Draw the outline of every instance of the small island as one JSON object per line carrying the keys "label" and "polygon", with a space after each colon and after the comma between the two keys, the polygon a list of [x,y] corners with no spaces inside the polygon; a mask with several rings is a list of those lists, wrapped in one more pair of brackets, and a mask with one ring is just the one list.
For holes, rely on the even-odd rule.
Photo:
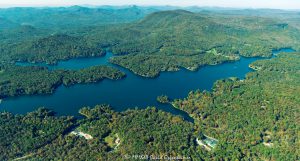
{"label": "small island", "polygon": [[160,95],[162,96],[158,96],[157,99],[158,102],[164,104],[169,103],[169,99],[167,95]]}

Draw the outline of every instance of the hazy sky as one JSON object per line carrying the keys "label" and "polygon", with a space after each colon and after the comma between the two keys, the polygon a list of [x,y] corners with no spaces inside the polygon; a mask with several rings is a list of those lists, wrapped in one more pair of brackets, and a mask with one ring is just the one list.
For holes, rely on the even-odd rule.
{"label": "hazy sky", "polygon": [[132,4],[139,5],[163,5],[184,6],[215,6],[224,7],[247,8],[269,8],[292,9],[300,9],[300,0],[0,0],[0,6],[4,7],[19,6],[58,6],[81,5],[134,5]]}

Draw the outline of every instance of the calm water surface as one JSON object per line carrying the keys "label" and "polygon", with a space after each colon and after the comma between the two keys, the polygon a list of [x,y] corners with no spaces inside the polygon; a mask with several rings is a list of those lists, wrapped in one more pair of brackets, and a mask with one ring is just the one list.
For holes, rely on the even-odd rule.
{"label": "calm water surface", "polygon": [[[78,111],[81,107],[88,106],[94,107],[92,106],[99,104],[109,104],[117,111],[122,111],[133,107],[144,108],[148,106],[155,106],[160,109],[174,114],[183,116],[185,119],[190,120],[189,116],[184,112],[176,109],[168,105],[159,104],[156,100],[156,97],[163,94],[167,95],[171,98],[182,98],[186,97],[189,91],[198,89],[210,91],[215,81],[219,79],[230,77],[237,77],[244,80],[245,74],[252,70],[247,66],[252,62],[263,58],[246,58],[242,57],[239,61],[212,66],[206,66],[195,72],[193,72],[183,69],[177,72],[162,72],[159,77],[153,79],[145,78],[136,75],[124,68],[110,64],[108,59],[113,55],[109,52],[105,57],[89,58],[82,58],[59,62],[58,64],[54,66],[43,64],[35,64],[41,66],[47,66],[50,70],[61,69],[66,69],[75,70],[97,65],[108,65],[113,66],[126,73],[127,77],[121,80],[106,80],[93,84],[81,84],[68,87],[62,86],[58,88],[54,94],[48,95],[21,96],[12,98],[4,99],[0,105],[0,111],[4,110],[9,112],[23,114],[34,110],[39,107],[46,107],[54,110],[60,115],[71,115],[78,116]],[[273,52],[275,56],[278,52],[292,52],[292,49],[282,49]],[[34,64],[19,62],[16,65],[26,66]]]}

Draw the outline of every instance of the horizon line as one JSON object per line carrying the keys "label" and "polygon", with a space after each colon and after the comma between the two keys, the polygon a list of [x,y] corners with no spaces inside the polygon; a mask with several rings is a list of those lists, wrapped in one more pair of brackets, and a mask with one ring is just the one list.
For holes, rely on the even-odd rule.
{"label": "horizon line", "polygon": [[77,4],[67,5],[69,4],[63,5],[50,4],[48,5],[29,5],[23,4],[25,5],[20,5],[14,4],[16,5],[6,4],[0,4],[0,9],[19,8],[58,8],[63,7],[67,8],[76,6],[90,8],[112,7],[134,7],[132,6],[141,7],[168,7],[187,8],[193,7],[204,8],[211,8],[230,9],[241,9],[245,10],[248,9],[257,10],[261,9],[279,10],[298,11],[300,10],[300,8],[294,9],[290,8],[281,8],[255,7],[231,7],[225,6],[227,7],[217,6],[207,6],[193,5],[185,6],[167,5],[138,5],[134,4],[122,5],[101,5],[83,4]]}

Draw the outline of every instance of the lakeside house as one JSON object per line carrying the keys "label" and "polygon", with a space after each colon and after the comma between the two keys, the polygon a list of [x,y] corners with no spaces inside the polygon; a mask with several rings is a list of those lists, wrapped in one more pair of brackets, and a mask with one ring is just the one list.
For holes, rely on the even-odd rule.
{"label": "lakeside house", "polygon": [[83,137],[87,140],[93,139],[93,137],[89,134],[84,133],[80,131],[75,130],[70,133],[77,136]]}
{"label": "lakeside house", "polygon": [[197,144],[201,146],[207,150],[210,151],[215,148],[218,142],[218,140],[214,138],[204,135],[203,134],[204,138],[202,139],[196,138],[196,140]]}

